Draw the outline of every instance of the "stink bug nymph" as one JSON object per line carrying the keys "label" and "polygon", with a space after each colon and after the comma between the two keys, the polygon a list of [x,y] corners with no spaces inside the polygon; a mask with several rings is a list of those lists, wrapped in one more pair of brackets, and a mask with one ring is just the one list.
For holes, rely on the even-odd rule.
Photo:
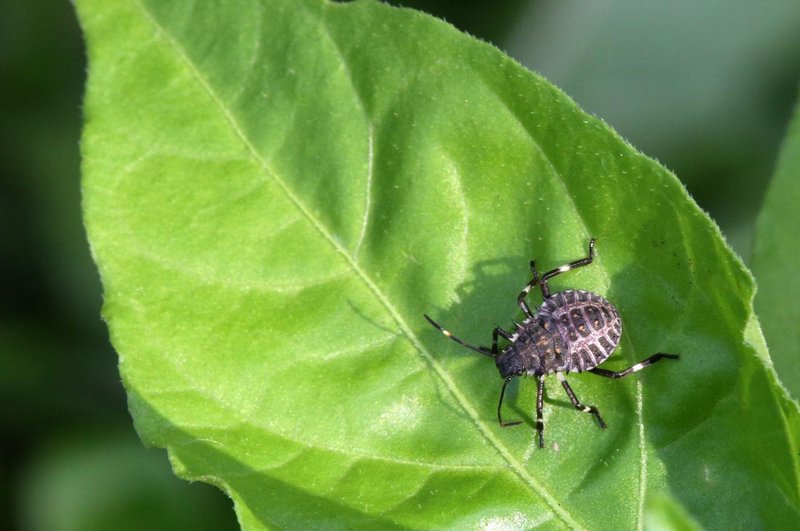
{"label": "stink bug nymph", "polygon": [[[461,345],[478,353],[493,357],[503,381],[497,408],[497,418],[502,427],[518,425],[521,421],[503,421],[500,413],[507,384],[516,376],[532,376],[537,378],[536,425],[540,447],[544,448],[543,396],[545,375],[555,374],[565,390],[573,406],[579,411],[594,414],[601,428],[607,427],[596,407],[582,405],[566,380],[565,373],[588,371],[601,376],[613,379],[621,378],[638,371],[663,359],[678,359],[676,354],[657,353],[624,370],[614,371],[598,368],[616,349],[622,333],[622,324],[618,311],[608,300],[593,292],[570,289],[555,293],[550,292],[548,281],[557,275],[593,263],[595,239],[589,241],[589,256],[549,271],[540,276],[533,261],[529,262],[533,278],[518,295],[517,301],[525,316],[522,323],[514,323],[513,333],[498,327],[493,329],[491,348],[470,344],[455,336],[426,315],[426,319],[443,334]],[[544,301],[534,314],[530,309],[525,299],[533,287],[539,284]],[[497,344],[500,337],[509,343],[501,349]]]}

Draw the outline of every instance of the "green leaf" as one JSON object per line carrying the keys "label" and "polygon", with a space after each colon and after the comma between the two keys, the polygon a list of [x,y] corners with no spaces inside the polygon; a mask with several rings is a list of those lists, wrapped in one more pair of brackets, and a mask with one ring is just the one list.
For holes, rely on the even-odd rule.
{"label": "green leaf", "polygon": [[[137,429],[146,443],[167,448],[179,476],[216,483],[232,497],[244,528],[530,528],[641,528],[648,498],[670,496],[670,511],[713,528],[787,527],[798,520],[797,409],[777,384],[752,313],[753,280],[672,174],[632,148],[599,120],[585,114],[565,95],[494,48],[427,16],[373,2],[338,4],[320,0],[207,3],[79,0],[78,6],[89,44],[90,69],[83,148],[85,222],[106,292],[104,307]],[[547,449],[537,449],[531,418],[536,384],[528,378],[512,385],[505,414],[526,420],[526,425],[502,430],[494,417],[501,381],[492,363],[444,338],[421,317],[426,311],[465,339],[486,344],[493,326],[521,318],[515,298],[529,278],[531,257],[545,270],[584,256],[590,236],[598,239],[595,264],[551,281],[553,289],[588,288],[615,301],[627,327],[618,353],[603,366],[618,370],[661,350],[683,355],[618,382],[588,374],[569,377],[578,398],[601,409],[608,429],[572,408],[555,380],[549,379],[545,410]]]}
{"label": "green leaf", "polygon": [[686,512],[676,501],[663,493],[659,493],[648,498],[645,509],[644,528],[650,531],[693,531],[702,529]]}
{"label": "green leaf", "polygon": [[800,274],[797,264],[800,259],[800,243],[797,237],[797,231],[800,226],[800,141],[800,107],[797,107],[779,158],[777,168],[758,219],[753,258],[753,267],[758,283],[758,293],[755,300],[755,306],[761,321],[775,367],[783,382],[794,397],[800,397],[800,327],[796,326],[800,318]]}

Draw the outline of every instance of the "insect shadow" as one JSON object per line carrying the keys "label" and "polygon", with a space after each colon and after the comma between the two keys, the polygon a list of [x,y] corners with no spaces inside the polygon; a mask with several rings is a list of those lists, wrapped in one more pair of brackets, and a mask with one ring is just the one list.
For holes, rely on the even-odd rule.
{"label": "insect shadow", "polygon": [[[516,256],[479,260],[472,265],[470,279],[458,285],[455,289],[452,305],[446,308],[431,308],[429,313],[436,316],[439,322],[446,323],[460,335],[478,344],[487,344],[491,342],[491,329],[496,326],[506,326],[522,315],[518,306],[513,302],[521,287],[529,280],[524,258]],[[476,403],[485,404],[497,401],[498,386],[497,369],[483,359],[471,355],[467,351],[440,341],[441,335],[426,323],[423,332],[425,341],[435,358],[447,358],[468,366],[469,377],[460,381],[467,395],[475,398]],[[528,382],[513,381],[507,388],[505,398],[510,412],[526,424],[533,427],[535,421],[524,404],[533,404],[532,398],[525,401],[525,393]],[[557,406],[564,405],[547,397],[546,401]],[[458,411],[459,416],[467,416],[463,411]],[[484,407],[479,414],[484,417]]]}

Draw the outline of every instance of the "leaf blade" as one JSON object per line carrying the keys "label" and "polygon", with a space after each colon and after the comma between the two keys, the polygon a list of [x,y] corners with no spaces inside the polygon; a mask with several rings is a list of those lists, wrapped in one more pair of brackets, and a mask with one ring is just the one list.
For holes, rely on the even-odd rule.
{"label": "leaf blade", "polygon": [[[214,33],[200,31],[194,22],[229,17],[204,5],[189,17],[180,4],[138,2],[123,20],[141,19],[140,33],[157,47],[138,68],[151,74],[155,58],[168,63],[171,119],[148,102],[167,96],[162,78],[145,79],[141,98],[114,117],[118,104],[90,92],[88,109],[108,119],[86,130],[86,220],[104,280],[107,315],[139,431],[145,440],[167,448],[185,474],[227,486],[243,523],[281,527],[316,516],[346,527],[374,522],[411,526],[485,526],[493,522],[589,527],[600,510],[608,527],[641,526],[645,496],[671,486],[669,474],[682,457],[665,451],[688,425],[709,429],[697,413],[686,415],[693,423],[645,426],[645,418],[670,419],[669,409],[644,396],[664,393],[667,384],[650,377],[614,388],[573,378],[575,391],[599,401],[615,428],[612,441],[598,447],[593,425],[566,408],[548,402],[548,437],[560,442],[560,452],[534,454],[530,430],[497,430],[490,407],[497,389],[484,384],[492,370],[468,358],[440,355],[448,349],[420,317],[432,304],[449,305],[458,294],[462,304],[438,312],[467,330],[509,313],[509,303],[527,279],[521,267],[534,251],[554,266],[580,256],[590,235],[600,237],[598,265],[568,281],[613,294],[629,326],[622,353],[631,362],[658,348],[702,345],[723,356],[748,317],[750,278],[671,174],[634,151],[598,120],[585,116],[565,96],[495,51],[421,15],[367,3],[342,6],[309,1],[297,4],[263,2],[272,22],[254,15],[253,31],[276,48],[251,43],[249,49],[268,53],[259,82],[238,83],[252,54],[214,49]],[[108,149],[125,154],[122,166],[94,167]],[[739,304],[703,318],[703,313],[729,298],[732,287],[740,293]],[[145,131],[122,149],[105,141],[131,137],[131,119]],[[481,259],[496,255],[503,274],[481,272]],[[666,323],[687,325],[690,331],[665,337],[658,330]],[[680,360],[695,378],[704,377],[698,357]],[[645,194],[637,180],[665,189],[665,200]],[[442,49],[465,59],[463,63],[436,63]],[[623,216],[637,221],[637,235],[625,236]],[[705,290],[697,281],[712,271],[720,280]],[[126,177],[112,186],[103,181],[117,171]],[[685,414],[691,401],[671,392]],[[326,80],[331,94],[308,91]],[[682,241],[670,240],[672,224],[681,228]],[[682,306],[692,309],[676,320],[669,313]],[[465,497],[476,503],[470,514],[462,514]],[[549,235],[547,241],[532,241],[530,230]],[[736,364],[729,362],[716,377],[733,373]],[[436,53],[414,43],[438,42]],[[738,346],[733,357],[753,365]],[[698,519],[690,499],[676,495]],[[731,448],[759,447],[750,439]],[[629,427],[624,411],[641,420]],[[637,316],[656,314],[655,325]],[[671,287],[689,285],[689,295]]]}

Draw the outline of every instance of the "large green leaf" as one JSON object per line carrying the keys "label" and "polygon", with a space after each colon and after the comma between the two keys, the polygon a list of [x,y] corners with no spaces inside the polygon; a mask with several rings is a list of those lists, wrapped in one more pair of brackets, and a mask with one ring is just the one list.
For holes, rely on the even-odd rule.
{"label": "large green leaf", "polygon": [[[675,517],[684,527],[693,521],[716,528],[785,526],[798,520],[797,409],[776,384],[751,306],[754,283],[717,231],[669,172],[634,149],[556,89],[493,48],[425,15],[372,2],[337,4],[320,0],[213,2],[79,0],[78,7],[89,43],[90,71],[83,145],[85,220],[105,288],[105,311],[138,431],[146,443],[167,448],[179,475],[218,484],[234,499],[239,520],[246,528],[461,527],[583,527],[630,528]],[[520,317],[514,298],[530,276],[528,260],[550,268],[584,256],[591,236],[598,238],[596,263],[553,281],[553,288],[578,287],[599,291],[617,304],[627,326],[619,354],[603,366],[619,369],[658,350],[683,354],[678,362],[663,362],[620,382],[579,374],[569,378],[579,398],[600,408],[609,427],[606,431],[570,406],[556,381],[550,381],[545,413],[547,449],[537,450],[530,418],[536,384],[527,379],[512,388],[506,415],[525,418],[528,424],[504,430],[497,425],[494,411],[501,381],[490,360],[459,348],[427,325],[421,313],[428,312],[468,340],[486,343],[492,327]]]}
{"label": "large green leaf", "polygon": [[777,168],[759,216],[753,258],[753,267],[758,280],[758,293],[755,302],[776,369],[794,397],[800,397],[800,328],[797,324],[800,320],[800,271],[797,266],[800,261],[800,241],[797,236],[800,225],[800,155],[800,106],[798,106],[783,145]]}

